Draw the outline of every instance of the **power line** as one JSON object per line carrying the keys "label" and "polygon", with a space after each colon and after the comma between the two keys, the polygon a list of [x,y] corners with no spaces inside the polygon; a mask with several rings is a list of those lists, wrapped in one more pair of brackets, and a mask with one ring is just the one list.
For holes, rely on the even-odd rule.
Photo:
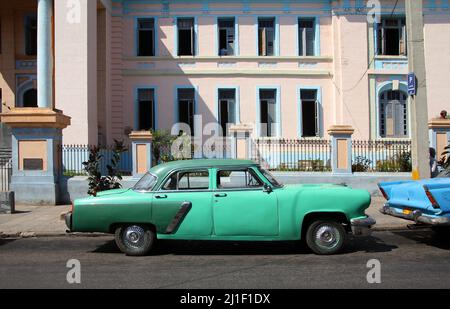
{"label": "power line", "polygon": [[[364,78],[368,72],[372,65],[377,55],[377,53],[374,49],[374,54],[369,62],[367,67],[364,72],[355,84],[355,85],[347,89],[342,89],[342,92],[340,88],[336,83],[333,78],[331,80],[334,86],[337,90],[340,95],[343,95],[344,92],[349,92],[353,90],[357,87],[358,87],[360,83]],[[355,125],[357,130],[359,131],[359,129],[351,113],[349,108],[344,100],[342,100],[343,104],[348,112],[353,121],[354,125]],[[395,4],[390,14],[390,18],[391,17],[393,16],[398,4],[399,0],[396,0]]]}
{"label": "power line", "polygon": [[[333,83],[337,89],[340,94],[344,92],[348,92],[353,90],[356,88],[366,75],[371,66],[374,61],[377,54],[376,55],[376,51],[374,51],[374,55],[373,56],[369,62],[367,67],[362,75],[358,80],[355,85],[351,87],[348,89],[344,89],[341,91],[337,85],[336,85],[333,80]],[[399,0],[396,0],[395,4],[390,14],[390,18],[391,17],[395,14],[394,13],[396,10]]]}

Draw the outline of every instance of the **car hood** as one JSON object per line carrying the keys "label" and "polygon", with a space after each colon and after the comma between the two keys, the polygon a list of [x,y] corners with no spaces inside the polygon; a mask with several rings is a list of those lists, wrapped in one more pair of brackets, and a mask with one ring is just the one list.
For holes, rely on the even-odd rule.
{"label": "car hood", "polygon": [[112,190],[103,191],[98,193],[97,192],[97,197],[103,197],[111,195],[115,195],[122,194],[130,190],[131,189],[114,189]]}
{"label": "car hood", "polygon": [[341,187],[342,188],[350,188],[343,184],[336,184],[324,183],[320,183],[318,184],[287,184],[283,186],[285,189],[290,190],[294,190],[313,189],[320,189],[337,188]]}

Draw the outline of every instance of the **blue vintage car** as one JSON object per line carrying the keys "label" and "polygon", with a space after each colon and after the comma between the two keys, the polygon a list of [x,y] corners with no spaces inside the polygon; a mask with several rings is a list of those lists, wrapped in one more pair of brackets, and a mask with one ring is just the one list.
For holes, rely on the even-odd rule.
{"label": "blue vintage car", "polygon": [[378,184],[381,192],[387,201],[380,211],[384,214],[414,221],[418,224],[428,225],[440,230],[447,230],[450,225],[450,178],[446,177],[437,178],[414,181],[385,182]]}

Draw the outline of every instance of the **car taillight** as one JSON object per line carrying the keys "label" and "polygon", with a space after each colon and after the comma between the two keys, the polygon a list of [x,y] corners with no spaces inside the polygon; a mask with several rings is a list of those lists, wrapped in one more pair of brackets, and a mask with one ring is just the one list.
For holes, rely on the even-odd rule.
{"label": "car taillight", "polygon": [[389,199],[386,193],[383,188],[379,187],[380,190],[384,198],[387,200]]}
{"label": "car taillight", "polygon": [[433,208],[440,208],[439,204],[437,202],[427,187],[424,187],[425,191],[426,194],[428,198],[431,203]]}

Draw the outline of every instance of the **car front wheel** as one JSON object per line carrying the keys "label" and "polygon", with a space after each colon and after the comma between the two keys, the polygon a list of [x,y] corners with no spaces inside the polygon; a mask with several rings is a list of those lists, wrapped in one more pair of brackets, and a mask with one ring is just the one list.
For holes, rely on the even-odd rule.
{"label": "car front wheel", "polygon": [[130,225],[126,226],[122,226],[118,227],[115,231],[115,241],[120,250],[127,255],[134,256],[142,256],[147,254],[152,248],[156,239],[155,234],[150,228],[144,226],[138,225]]}
{"label": "car front wheel", "polygon": [[311,223],[308,228],[306,234],[306,241],[309,248],[315,253],[319,255],[329,255],[334,254],[340,251],[344,244],[346,236],[346,232],[343,226],[338,222],[330,220],[319,220]]}

